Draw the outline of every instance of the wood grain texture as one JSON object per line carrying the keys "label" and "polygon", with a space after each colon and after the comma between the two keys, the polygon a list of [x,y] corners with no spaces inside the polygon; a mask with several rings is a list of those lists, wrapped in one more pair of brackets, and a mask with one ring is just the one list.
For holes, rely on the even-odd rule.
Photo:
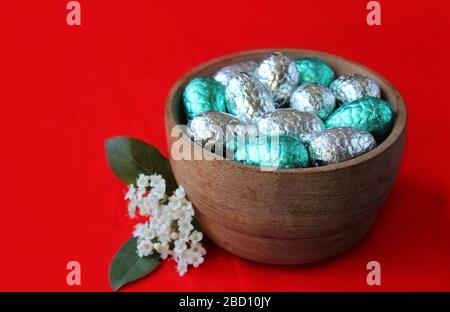
{"label": "wood grain texture", "polygon": [[[197,216],[204,232],[218,245],[236,255],[260,262],[275,264],[298,264],[316,262],[339,254],[348,249],[363,238],[375,220],[378,210],[389,194],[395,181],[401,160],[406,130],[406,112],[402,98],[396,89],[382,77],[363,66],[336,56],[320,52],[304,50],[277,49],[294,58],[305,57],[317,57],[329,63],[337,74],[358,73],[371,77],[381,86],[383,98],[391,103],[396,113],[396,120],[392,131],[388,138],[372,151],[354,159],[333,165],[315,168],[283,169],[267,172],[258,168],[226,160],[170,160],[177,182],[184,187],[196,210]],[[195,76],[209,76],[222,67],[244,60],[258,60],[273,50],[257,50],[232,55],[217,59],[195,68],[176,83],[168,96],[166,107],[166,131],[169,148],[180,137],[171,137],[171,130],[175,125],[186,123],[180,97],[185,85]],[[211,158],[211,154],[193,143],[191,154],[202,152]],[[191,144],[189,138],[183,137],[186,145]]]}

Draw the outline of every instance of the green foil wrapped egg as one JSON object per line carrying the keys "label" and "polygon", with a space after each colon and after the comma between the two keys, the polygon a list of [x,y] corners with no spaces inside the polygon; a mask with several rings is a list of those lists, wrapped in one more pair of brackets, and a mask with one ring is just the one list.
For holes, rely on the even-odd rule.
{"label": "green foil wrapped egg", "polygon": [[334,72],[330,66],[322,60],[315,58],[300,58],[294,60],[297,68],[300,74],[299,84],[310,83],[315,83],[327,86],[333,81],[334,77]]}
{"label": "green foil wrapped egg", "polygon": [[327,128],[344,127],[352,127],[370,132],[378,140],[385,138],[389,132],[394,119],[394,111],[389,103],[378,98],[370,97],[365,97],[358,100],[343,105],[333,112],[324,124]]}
{"label": "green foil wrapped egg", "polygon": [[309,164],[309,158],[307,150],[300,140],[285,136],[264,136],[256,138],[249,138],[245,140],[235,140],[234,152],[233,159],[241,163],[263,167],[278,168],[290,168],[307,167]]}
{"label": "green foil wrapped egg", "polygon": [[201,113],[211,111],[226,112],[225,90],[222,84],[221,84],[211,77],[197,77],[189,82],[189,83],[185,88],[183,94],[183,104],[188,121]]}

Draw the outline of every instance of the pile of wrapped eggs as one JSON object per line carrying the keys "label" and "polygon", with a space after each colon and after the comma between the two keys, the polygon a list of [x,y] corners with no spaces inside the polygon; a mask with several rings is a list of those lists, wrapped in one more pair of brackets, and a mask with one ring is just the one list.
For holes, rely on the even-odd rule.
{"label": "pile of wrapped eggs", "polygon": [[[333,69],[324,61],[314,58],[292,59],[278,51],[265,56],[260,62],[246,61],[222,68],[211,77],[197,77],[189,82],[183,91],[183,105],[188,120],[187,133],[195,141],[204,145],[222,144],[233,151],[232,159],[246,164],[282,168],[293,168],[334,164],[359,156],[371,150],[389,134],[394,120],[394,111],[389,103],[381,99],[380,88],[374,80],[359,74],[351,73],[336,78]],[[236,140],[231,139],[225,135],[238,136],[225,130],[230,126],[251,126],[257,129],[257,136],[245,140],[245,144],[235,144]],[[276,137],[278,147],[274,153],[270,143]]]}

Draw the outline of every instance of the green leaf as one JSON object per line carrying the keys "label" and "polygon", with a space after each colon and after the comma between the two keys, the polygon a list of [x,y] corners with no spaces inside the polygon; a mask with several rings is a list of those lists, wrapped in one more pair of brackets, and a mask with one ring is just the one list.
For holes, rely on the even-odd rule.
{"label": "green leaf", "polygon": [[127,184],[135,184],[137,176],[142,173],[147,175],[156,174],[160,174],[166,179],[166,193],[170,195],[177,187],[176,181],[173,175],[169,161],[155,147],[135,138],[127,137],[116,137],[106,140],[105,144],[108,161],[112,170],[121,180]]}
{"label": "green leaf", "polygon": [[128,283],[136,280],[152,272],[159,264],[159,253],[148,257],[139,257],[136,252],[137,248],[137,238],[131,238],[121,247],[114,257],[110,265],[109,274],[109,278],[110,284],[113,290],[117,290],[124,285]]}

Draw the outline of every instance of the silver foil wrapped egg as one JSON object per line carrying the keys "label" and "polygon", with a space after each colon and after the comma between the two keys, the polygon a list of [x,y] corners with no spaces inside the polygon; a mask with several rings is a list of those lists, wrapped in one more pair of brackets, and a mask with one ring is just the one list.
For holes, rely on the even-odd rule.
{"label": "silver foil wrapped egg", "polygon": [[304,112],[309,112],[315,114],[324,120],[332,113],[335,107],[336,101],[335,97],[331,91],[326,87],[322,85],[318,84],[303,84],[296,89],[291,96],[290,101],[290,107],[298,110]]}
{"label": "silver foil wrapped egg", "polygon": [[244,73],[236,73],[230,80],[225,90],[226,101],[228,112],[240,119],[246,122],[251,121],[255,121],[261,117],[264,113],[275,110],[275,106],[270,93],[263,84],[254,77]]}
{"label": "silver foil wrapped egg", "polygon": [[324,130],[325,128],[324,124],[320,118],[311,113],[305,112],[301,112],[295,109],[286,108],[282,108],[265,114],[258,120],[256,124],[259,134],[267,136],[284,135],[297,139],[301,139],[302,143],[308,143],[315,134]]}
{"label": "silver foil wrapped egg", "polygon": [[201,113],[188,122],[187,127],[187,133],[191,139],[205,147],[207,147],[211,150],[215,147],[223,147],[224,143],[230,142],[236,136],[241,134],[239,133],[245,129],[246,124],[232,115],[226,113],[210,111],[210,112]]}
{"label": "silver foil wrapped egg", "polygon": [[229,81],[236,73],[241,73],[239,72],[250,74],[252,75],[258,67],[258,63],[253,61],[243,61],[223,68],[216,72],[213,77],[216,81],[220,82],[224,87],[226,87]]}
{"label": "silver foil wrapped egg", "polygon": [[323,166],[341,162],[361,155],[371,150],[376,146],[376,142],[373,136],[369,132],[349,127],[337,127],[328,129],[312,138],[309,145],[309,154],[311,163],[315,166]]}
{"label": "silver foil wrapped egg", "polygon": [[330,84],[330,88],[337,100],[343,103],[353,102],[354,101],[367,96],[373,97],[380,98],[381,94],[380,88],[376,82],[372,79],[367,77],[360,74],[347,74],[339,77]]}
{"label": "silver foil wrapped egg", "polygon": [[280,107],[286,103],[287,103],[292,93],[298,85],[299,81],[299,74],[295,62],[290,58],[283,54],[275,51],[264,58],[255,72],[255,76],[259,80],[269,89],[276,104],[276,107]]}

